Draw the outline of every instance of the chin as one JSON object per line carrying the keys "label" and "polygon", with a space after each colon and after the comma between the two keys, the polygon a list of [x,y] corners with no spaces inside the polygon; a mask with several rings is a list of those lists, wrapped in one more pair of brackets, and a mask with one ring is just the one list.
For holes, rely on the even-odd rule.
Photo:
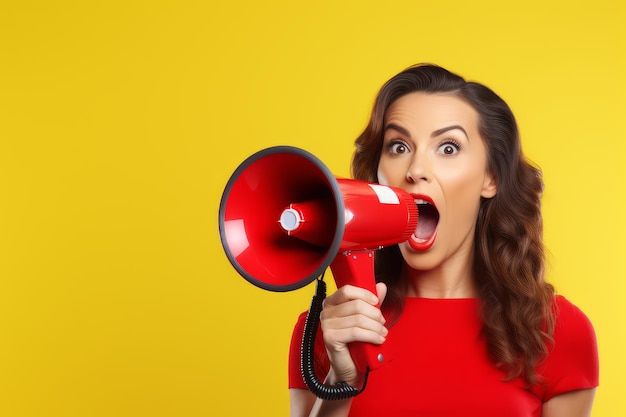
{"label": "chin", "polygon": [[400,245],[400,251],[405,262],[410,269],[425,271],[435,269],[441,264],[442,260],[438,255],[436,249],[432,247],[424,251],[416,250],[406,242]]}

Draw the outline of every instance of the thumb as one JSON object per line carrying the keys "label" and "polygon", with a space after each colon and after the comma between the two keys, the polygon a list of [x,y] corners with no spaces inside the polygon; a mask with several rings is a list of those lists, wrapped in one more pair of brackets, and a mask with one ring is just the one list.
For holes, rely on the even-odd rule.
{"label": "thumb", "polygon": [[387,287],[385,283],[380,282],[376,284],[377,295],[379,299],[379,303],[381,306],[387,294]]}

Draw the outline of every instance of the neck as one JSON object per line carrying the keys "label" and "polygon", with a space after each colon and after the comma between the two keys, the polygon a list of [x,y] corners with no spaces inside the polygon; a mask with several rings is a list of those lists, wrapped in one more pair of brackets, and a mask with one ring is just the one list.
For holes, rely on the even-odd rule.
{"label": "neck", "polygon": [[446,264],[430,270],[416,270],[411,268],[405,264],[405,269],[404,273],[407,280],[407,296],[411,297],[432,298],[476,298],[478,295],[478,290],[472,272],[471,266],[465,265]]}

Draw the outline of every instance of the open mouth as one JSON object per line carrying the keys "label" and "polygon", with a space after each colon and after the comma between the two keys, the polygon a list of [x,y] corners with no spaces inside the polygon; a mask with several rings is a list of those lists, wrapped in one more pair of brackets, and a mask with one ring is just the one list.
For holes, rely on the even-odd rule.
{"label": "open mouth", "polygon": [[417,250],[425,250],[431,247],[434,242],[437,232],[437,228],[439,220],[439,213],[433,202],[420,196],[420,197],[414,199],[418,209],[418,225],[410,240],[410,245]]}

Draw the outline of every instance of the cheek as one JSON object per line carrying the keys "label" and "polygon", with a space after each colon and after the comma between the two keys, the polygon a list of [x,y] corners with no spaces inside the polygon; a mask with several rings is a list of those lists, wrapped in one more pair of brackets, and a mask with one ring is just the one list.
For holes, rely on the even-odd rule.
{"label": "cheek", "polygon": [[389,185],[393,186],[397,180],[396,175],[394,168],[397,168],[393,162],[382,158],[379,162],[378,166],[377,173],[378,182],[383,185]]}
{"label": "cheek", "polygon": [[377,171],[377,175],[378,183],[384,185],[390,185],[386,175],[379,165],[379,167]]}
{"label": "cheek", "polygon": [[404,182],[410,161],[399,158],[391,160],[382,157],[378,164],[377,174],[379,183],[385,185],[400,187],[404,184]]}
{"label": "cheek", "polygon": [[450,163],[442,164],[437,166],[437,176],[441,184],[447,184],[449,189],[453,189],[462,195],[469,194],[474,194],[478,197],[483,187],[484,180],[486,173],[486,169],[482,168],[485,164],[482,160],[467,158],[457,163]]}
{"label": "cheek", "polygon": [[472,224],[476,221],[480,204],[480,195],[481,189],[477,181],[467,181],[467,177],[463,180],[457,181],[447,189],[447,203],[449,208],[453,211],[450,216],[452,221],[461,229],[465,229],[462,224],[468,225]]}

